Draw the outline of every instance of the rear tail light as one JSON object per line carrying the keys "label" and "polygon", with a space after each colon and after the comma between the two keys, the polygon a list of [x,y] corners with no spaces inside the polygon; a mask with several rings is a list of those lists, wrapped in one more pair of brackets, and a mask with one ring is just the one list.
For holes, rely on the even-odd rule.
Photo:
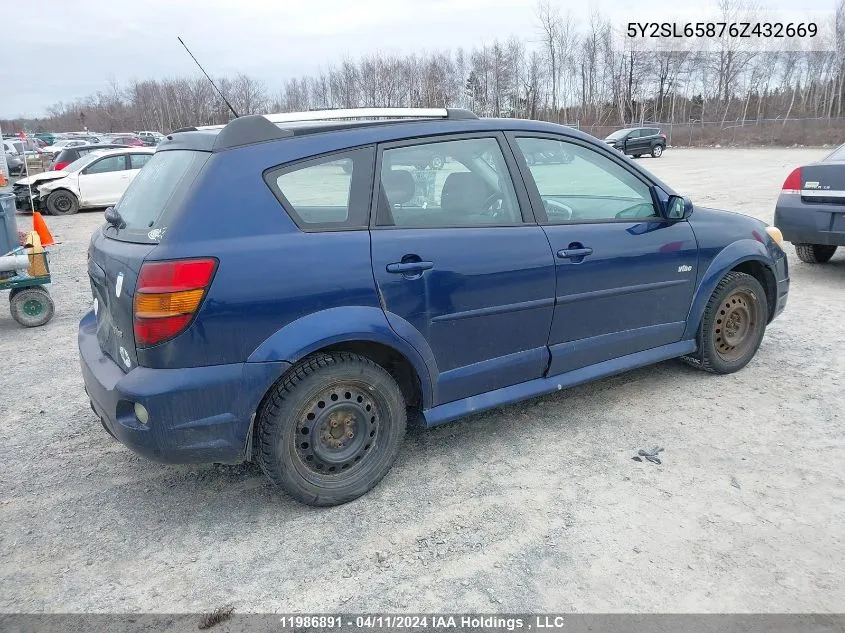
{"label": "rear tail light", "polygon": [[71,163],[68,162],[59,162],[54,164],[53,169],[54,170],[61,170],[65,168],[65,167]]}
{"label": "rear tail light", "polygon": [[207,291],[215,272],[217,260],[209,258],[154,262],[143,263],[139,276],[134,302],[134,330],[136,345],[140,347],[148,347],[165,341],[174,337],[186,329],[195,315]]}
{"label": "rear tail light", "polygon": [[800,193],[801,189],[801,168],[796,168],[789,174],[784,183],[782,189],[782,193]]}

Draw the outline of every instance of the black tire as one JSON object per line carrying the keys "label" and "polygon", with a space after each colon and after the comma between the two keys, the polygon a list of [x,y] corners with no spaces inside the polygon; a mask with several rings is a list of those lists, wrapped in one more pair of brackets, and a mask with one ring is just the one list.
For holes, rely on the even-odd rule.
{"label": "black tire", "polygon": [[662,145],[658,144],[653,147],[651,151],[651,156],[655,158],[657,158],[661,157],[663,152],[664,148]]}
{"label": "black tire", "polygon": [[44,288],[36,287],[22,289],[10,295],[10,308],[12,316],[19,324],[25,327],[37,327],[45,324],[50,321],[54,313],[54,304],[48,292]]}
{"label": "black tire", "polygon": [[267,476],[300,502],[317,506],[330,506],[349,502],[371,490],[389,471],[399,452],[406,428],[405,402],[400,388],[386,370],[368,359],[351,353],[336,352],[310,356],[294,367],[268,394],[258,416],[259,463]]}
{"label": "black tire", "polygon": [[826,263],[831,259],[838,247],[833,245],[795,244],[796,253],[800,260],[806,263],[814,264],[819,263]]}
{"label": "black tire", "polygon": [[47,209],[49,214],[54,216],[63,215],[69,215],[77,213],[79,209],[79,202],[75,195],[69,191],[61,189],[51,193],[47,199]]}
{"label": "black tire", "polygon": [[697,337],[698,353],[684,360],[710,373],[727,374],[735,372],[746,366],[756,353],[764,335],[768,317],[768,304],[765,291],[757,279],[744,273],[730,272],[719,282],[706,306]]}

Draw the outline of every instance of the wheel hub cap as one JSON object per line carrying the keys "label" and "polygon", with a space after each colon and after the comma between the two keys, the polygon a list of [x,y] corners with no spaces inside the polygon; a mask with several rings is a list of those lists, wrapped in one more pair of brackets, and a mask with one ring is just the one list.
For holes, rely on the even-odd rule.
{"label": "wheel hub cap", "polygon": [[30,299],[25,302],[23,306],[23,312],[27,315],[33,317],[37,316],[41,314],[43,310],[42,304],[38,301],[34,299]]}

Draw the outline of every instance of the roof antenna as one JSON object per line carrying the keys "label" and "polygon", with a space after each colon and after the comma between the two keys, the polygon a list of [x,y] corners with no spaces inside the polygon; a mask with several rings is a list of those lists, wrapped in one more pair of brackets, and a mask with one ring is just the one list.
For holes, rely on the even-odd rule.
{"label": "roof antenna", "polygon": [[233,107],[220,90],[208,74],[203,68],[181,38],[178,35],[177,38],[182,45],[200,69],[212,85],[236,118],[240,117]]}

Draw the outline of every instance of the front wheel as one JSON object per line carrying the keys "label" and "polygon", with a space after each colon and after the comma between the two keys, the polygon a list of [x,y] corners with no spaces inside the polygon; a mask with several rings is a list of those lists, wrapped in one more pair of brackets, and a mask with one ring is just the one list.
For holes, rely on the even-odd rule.
{"label": "front wheel", "polygon": [[327,506],[342,504],[361,496],[374,487],[389,471],[399,451],[406,429],[406,411],[403,395],[395,381],[387,371],[367,358],[344,352],[312,355],[294,368],[269,392],[258,418],[259,463],[270,479],[299,501],[310,505]]}
{"label": "front wheel", "polygon": [[651,154],[653,158],[658,158],[662,156],[663,150],[663,146],[661,145],[657,145],[652,148]]}
{"label": "front wheel", "polygon": [[826,263],[832,258],[838,246],[832,245],[796,244],[795,247],[796,253],[801,261],[812,264],[819,263]]}
{"label": "front wheel", "polygon": [[75,195],[68,191],[64,190],[58,190],[51,193],[47,199],[47,206],[48,212],[52,215],[68,215],[77,213],[79,209],[79,202]]}
{"label": "front wheel", "polygon": [[763,286],[753,277],[744,273],[730,272],[719,282],[706,307],[698,335],[699,351],[694,359],[701,368],[712,373],[725,374],[736,372],[746,366],[757,352],[766,328],[768,309],[767,300]]}

